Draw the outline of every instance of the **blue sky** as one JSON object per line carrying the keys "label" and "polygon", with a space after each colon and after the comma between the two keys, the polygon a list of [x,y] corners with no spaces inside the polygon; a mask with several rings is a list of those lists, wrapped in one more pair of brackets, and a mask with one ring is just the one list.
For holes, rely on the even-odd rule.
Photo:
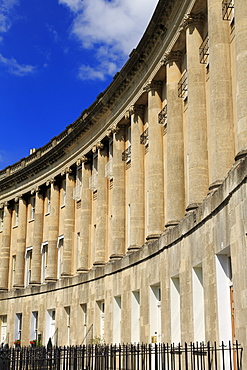
{"label": "blue sky", "polygon": [[132,49],[136,47],[152,15],[158,0],[0,0],[0,127],[1,131],[0,150],[0,169],[16,162],[29,154],[29,148],[37,148],[47,143],[50,139],[58,134],[79,117],[80,113],[92,103],[100,92],[104,90],[112,80],[115,73],[121,69]]}

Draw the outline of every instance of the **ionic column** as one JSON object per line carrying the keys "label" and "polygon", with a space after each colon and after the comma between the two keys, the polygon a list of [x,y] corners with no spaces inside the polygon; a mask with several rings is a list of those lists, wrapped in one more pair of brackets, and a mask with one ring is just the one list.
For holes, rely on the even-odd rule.
{"label": "ionic column", "polygon": [[75,216],[74,211],[75,203],[73,198],[74,182],[74,177],[70,168],[67,168],[65,172],[66,180],[66,202],[65,209],[64,228],[64,232],[63,267],[63,271],[61,271],[61,276],[71,276],[72,272],[72,264],[73,242],[74,224],[75,220]]}
{"label": "ionic column", "polygon": [[183,24],[186,31],[187,68],[188,84],[188,170],[188,188],[187,201],[188,201],[186,210],[188,211],[198,207],[202,203],[206,196],[208,191],[208,162],[207,139],[207,127],[206,104],[205,79],[205,65],[201,64],[199,60],[199,48],[202,42],[201,31],[202,31],[204,16],[201,14],[190,14],[186,16]]}
{"label": "ionic column", "polygon": [[81,207],[80,238],[80,247],[78,261],[78,265],[77,272],[82,273],[89,271],[89,259],[90,237],[91,215],[91,207],[92,197],[91,192],[89,188],[89,179],[91,175],[91,166],[89,161],[87,157],[82,157],[82,180],[81,203]]}
{"label": "ionic column", "polygon": [[209,52],[210,92],[210,106],[209,129],[209,152],[210,174],[209,182],[211,184],[209,188],[212,189],[219,186],[225,178],[233,163],[234,159],[233,113],[232,106],[231,67],[229,40],[229,23],[222,20],[222,2],[217,0],[208,0],[208,32],[210,49]]}
{"label": "ionic column", "polygon": [[42,258],[41,253],[41,247],[43,232],[43,194],[38,191],[40,190],[37,190],[35,196],[35,217],[34,221],[33,240],[32,260],[32,264],[31,277],[30,284],[40,284],[41,282],[41,262]]}
{"label": "ionic column", "polygon": [[105,262],[106,257],[105,255],[107,239],[107,179],[105,176],[105,166],[107,162],[108,155],[107,154],[107,150],[101,142],[98,142],[95,149],[98,151],[98,167],[97,190],[97,200],[96,223],[96,234],[94,260],[94,265],[97,266],[104,265],[106,261]]}
{"label": "ionic column", "polygon": [[166,175],[166,200],[165,204],[166,218],[166,227],[170,227],[176,225],[183,218],[185,210],[185,197],[184,174],[184,149],[183,126],[183,104],[182,99],[178,97],[178,83],[181,77],[180,66],[182,55],[178,50],[177,52],[171,52],[165,56],[164,64],[166,64],[167,84],[167,116],[168,120],[167,125],[167,142],[166,165],[167,174]]}
{"label": "ionic column", "polygon": [[27,217],[27,206],[26,202],[23,197],[19,197],[19,214],[18,229],[17,233],[16,250],[16,262],[15,279],[14,288],[24,288],[25,263],[25,259],[26,239]]}
{"label": "ionic column", "polygon": [[122,154],[124,151],[124,138],[125,140],[124,130],[117,127],[112,131],[113,135],[113,178],[112,201],[112,213],[110,251],[110,260],[121,258],[125,253],[125,163],[122,159]]}
{"label": "ionic column", "polygon": [[145,219],[144,196],[144,146],[140,144],[140,136],[143,132],[143,118],[145,106],[141,105],[135,105],[130,108],[131,128],[131,140],[133,144],[131,147],[131,156],[130,179],[130,246],[127,250],[132,251],[139,249],[143,245],[145,241],[145,237],[144,233],[145,229]]}
{"label": "ionic column", "polygon": [[0,252],[0,290],[8,290],[9,265],[10,250],[11,228],[11,209],[8,204],[9,203],[5,203],[4,206],[4,219],[2,237],[2,242]]}
{"label": "ionic column", "polygon": [[163,154],[163,127],[158,122],[158,115],[161,110],[161,91],[162,81],[151,81],[144,89],[148,94],[148,132],[149,148],[147,170],[148,211],[147,220],[147,240],[153,240],[158,238],[162,232],[164,227],[164,177]]}
{"label": "ionic column", "polygon": [[236,160],[246,155],[247,153],[247,51],[247,9],[245,1],[235,1],[234,7],[235,21],[235,32],[236,54],[236,80],[237,102],[237,151]]}
{"label": "ionic column", "polygon": [[49,218],[48,241],[47,269],[47,273],[45,281],[57,281],[57,263],[58,265],[57,256],[57,245],[58,241],[59,221],[60,202],[59,201],[59,188],[54,179],[50,179],[51,187],[51,194],[50,199],[51,205]]}

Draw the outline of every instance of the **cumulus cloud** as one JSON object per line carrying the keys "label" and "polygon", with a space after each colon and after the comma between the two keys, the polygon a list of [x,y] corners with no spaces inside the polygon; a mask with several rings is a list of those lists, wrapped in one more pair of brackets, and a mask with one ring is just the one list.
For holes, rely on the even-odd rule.
{"label": "cumulus cloud", "polygon": [[92,49],[96,50],[96,58],[98,62],[97,68],[82,66],[79,75],[82,78],[87,69],[89,79],[94,78],[104,79],[105,77],[118,69],[131,51],[137,44],[144,31],[153,12],[158,0],[69,0],[58,0],[59,4],[67,6],[73,14],[74,18],[71,31],[77,38],[80,42],[83,48]]}
{"label": "cumulus cloud", "polygon": [[4,55],[0,54],[0,63],[5,66],[10,73],[19,76],[24,76],[34,72],[36,68],[35,66],[29,65],[22,65],[17,62],[14,58],[11,58],[9,59],[2,56]]}
{"label": "cumulus cloud", "polygon": [[0,0],[0,33],[4,33],[8,31],[11,26],[12,22],[11,21],[11,12],[15,6],[19,4],[19,0]]}

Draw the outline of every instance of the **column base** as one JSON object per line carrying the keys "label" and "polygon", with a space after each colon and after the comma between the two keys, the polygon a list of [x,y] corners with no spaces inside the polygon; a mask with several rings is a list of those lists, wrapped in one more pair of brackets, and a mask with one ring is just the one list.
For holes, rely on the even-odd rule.
{"label": "column base", "polygon": [[24,285],[13,285],[13,288],[19,290],[20,289],[24,289],[25,288]]}
{"label": "column base", "polygon": [[40,282],[34,281],[30,281],[29,285],[32,286],[39,286],[42,284]]}
{"label": "column base", "polygon": [[246,156],[247,154],[247,149],[243,149],[245,150],[241,150],[240,153],[239,151],[235,157],[235,161],[237,161],[242,158]]}
{"label": "column base", "polygon": [[0,287],[0,292],[7,292],[8,290],[8,288],[2,287]]}
{"label": "column base", "polygon": [[95,261],[93,264],[93,266],[98,267],[100,267],[105,266],[105,262],[99,261]]}
{"label": "column base", "polygon": [[51,277],[47,277],[46,279],[45,277],[45,282],[48,283],[53,283],[57,281],[59,279]]}
{"label": "column base", "polygon": [[175,226],[179,224],[179,221],[177,220],[173,220],[171,221],[170,221],[165,224],[165,228],[170,228]]}
{"label": "column base", "polygon": [[112,254],[110,257],[110,261],[113,261],[122,259],[124,255],[122,254]]}
{"label": "column base", "polygon": [[67,273],[63,272],[62,274],[61,272],[61,278],[69,278],[73,276],[71,273]]}
{"label": "column base", "polygon": [[129,254],[139,250],[141,248],[136,245],[132,245],[130,246],[129,246],[127,250],[127,254]]}
{"label": "column base", "polygon": [[198,208],[202,203],[191,203],[191,205],[190,203],[186,209],[186,212],[189,212],[194,210]]}
{"label": "column base", "polygon": [[78,268],[77,271],[79,274],[84,274],[89,272],[89,269],[83,268]]}
{"label": "column base", "polygon": [[211,191],[217,189],[221,184],[222,186],[223,180],[218,180],[214,181],[213,183],[211,183],[209,187],[209,191]]}
{"label": "column base", "polygon": [[162,235],[160,234],[151,234],[146,237],[147,242],[151,242],[156,240],[160,238],[159,237]]}

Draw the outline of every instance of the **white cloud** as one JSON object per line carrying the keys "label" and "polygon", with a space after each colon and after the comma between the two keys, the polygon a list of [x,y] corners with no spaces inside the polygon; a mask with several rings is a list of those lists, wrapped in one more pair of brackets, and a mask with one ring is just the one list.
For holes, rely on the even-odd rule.
{"label": "white cloud", "polygon": [[19,76],[24,76],[28,74],[32,73],[35,71],[36,67],[31,65],[22,65],[17,62],[14,58],[11,58],[9,59],[2,56],[4,55],[0,54],[0,63],[6,66],[9,72],[12,74]]}
{"label": "white cloud", "polygon": [[0,33],[4,33],[8,31],[11,26],[12,22],[11,21],[11,12],[15,6],[19,4],[19,0],[0,0]]}
{"label": "white cloud", "polygon": [[[99,63],[95,72],[97,72],[100,79],[102,79],[113,71],[121,66],[128,55],[134,47],[136,47],[150,19],[158,0],[92,0],[58,0],[59,3],[67,6],[74,15],[74,20],[72,26],[72,32],[81,43],[84,48],[92,49],[96,48],[96,58]],[[89,72],[88,77],[96,76]],[[113,69],[113,65],[108,68],[109,63],[115,64]],[[84,72],[86,66],[85,65],[81,67]],[[91,66],[88,70],[92,70]]]}

